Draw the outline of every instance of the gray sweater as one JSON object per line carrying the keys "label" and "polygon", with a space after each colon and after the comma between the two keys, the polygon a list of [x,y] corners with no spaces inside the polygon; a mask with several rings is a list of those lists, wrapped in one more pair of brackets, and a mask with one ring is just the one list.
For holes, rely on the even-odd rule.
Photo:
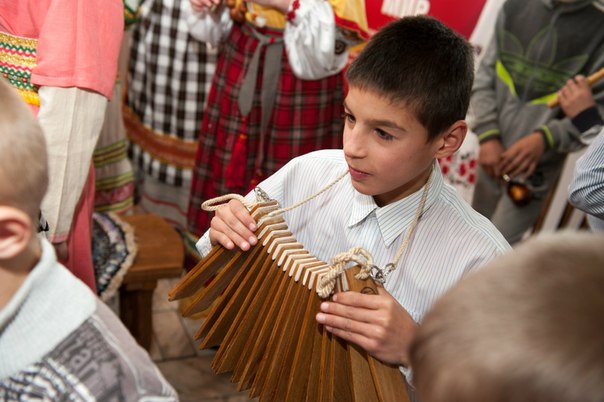
{"label": "gray sweater", "polygon": [[109,400],[132,401],[175,401],[178,397],[153,363],[146,351],[141,348],[113,312],[96,297],[83,283],[57,262],[53,247],[42,238],[42,257],[18,291],[0,313],[0,400],[83,401]]}
{"label": "gray sweater", "polygon": [[[487,50],[476,75],[471,102],[471,108],[474,119],[472,128],[481,142],[498,138],[506,148],[521,138],[537,130],[543,133],[548,148],[536,169],[546,174],[557,174],[562,165],[566,153],[581,148],[580,132],[562,112],[559,107],[551,109],[546,104],[566,82],[570,78],[578,74],[588,75],[604,67],[604,0],[587,0],[569,1],[536,0],[509,0],[503,5],[497,20],[494,38]],[[604,81],[592,88],[600,114],[604,113]]]}

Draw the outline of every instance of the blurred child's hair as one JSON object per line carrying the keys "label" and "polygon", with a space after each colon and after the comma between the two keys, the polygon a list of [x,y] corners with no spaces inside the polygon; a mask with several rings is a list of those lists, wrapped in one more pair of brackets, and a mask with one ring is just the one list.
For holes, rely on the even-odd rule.
{"label": "blurred child's hair", "polygon": [[48,172],[46,143],[41,129],[33,113],[18,94],[4,79],[0,77],[0,205],[15,207],[27,213],[37,225],[40,205],[48,187]]}
{"label": "blurred child's hair", "polygon": [[470,44],[461,36],[434,18],[425,16],[413,16],[395,21],[380,29],[349,67],[346,74],[349,85],[381,95],[393,102],[400,102],[406,105],[428,132],[428,141],[434,140],[456,121],[465,119],[469,103],[474,76],[473,50]]}
{"label": "blurred child's hair", "polygon": [[604,400],[604,234],[569,232],[542,235],[528,241],[507,254],[494,260],[481,270],[468,276],[437,301],[420,326],[412,343],[410,354],[416,390],[422,402],[594,402]]}

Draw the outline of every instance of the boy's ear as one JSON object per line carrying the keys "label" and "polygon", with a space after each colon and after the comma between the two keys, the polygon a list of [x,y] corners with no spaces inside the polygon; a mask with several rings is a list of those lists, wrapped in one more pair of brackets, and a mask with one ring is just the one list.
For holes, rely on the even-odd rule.
{"label": "boy's ear", "polygon": [[0,206],[0,260],[7,260],[15,257],[25,250],[28,246],[32,236],[34,236],[34,232],[32,228],[32,221],[26,213],[16,208],[8,206]]}
{"label": "boy's ear", "polygon": [[467,123],[462,120],[458,120],[449,127],[446,131],[444,135],[440,138],[441,142],[440,148],[437,151],[435,157],[440,159],[451,155],[457,151],[461,146],[465,138],[466,134],[468,130]]}

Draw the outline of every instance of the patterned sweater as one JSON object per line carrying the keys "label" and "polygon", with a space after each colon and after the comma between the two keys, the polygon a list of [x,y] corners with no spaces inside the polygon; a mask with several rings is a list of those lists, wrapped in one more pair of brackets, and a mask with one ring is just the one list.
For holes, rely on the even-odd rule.
{"label": "patterned sweater", "polygon": [[130,401],[173,401],[178,400],[174,390],[166,381],[151,360],[147,352],[140,347],[112,311],[64,267],[57,262],[54,250],[48,241],[42,239],[42,257],[18,291],[0,313],[0,400],[83,401],[109,400]]}

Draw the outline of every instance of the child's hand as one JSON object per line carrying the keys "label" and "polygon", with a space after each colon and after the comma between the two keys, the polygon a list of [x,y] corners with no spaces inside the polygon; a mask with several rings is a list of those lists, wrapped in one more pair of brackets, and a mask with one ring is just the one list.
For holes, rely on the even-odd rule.
{"label": "child's hand", "polygon": [[221,1],[222,0],[190,0],[191,6],[194,12],[200,12],[205,11],[212,8],[213,7],[220,5]]}
{"label": "child's hand", "polygon": [[532,175],[539,161],[545,150],[545,144],[541,132],[535,132],[523,137],[510,146],[501,156],[501,161],[498,169],[501,174],[506,174],[511,177],[515,177],[522,174],[523,179],[526,179]]}
{"label": "child's hand", "polygon": [[344,292],[334,295],[332,301],[321,303],[321,312],[317,314],[316,318],[319,323],[325,325],[326,330],[347,341],[356,344],[381,361],[392,364],[401,365],[408,365],[408,348],[415,330],[416,324],[404,308],[382,287],[378,286],[378,295],[372,295],[355,292]]}
{"label": "child's hand", "polygon": [[578,75],[573,79],[569,79],[563,88],[558,93],[558,100],[561,107],[568,118],[573,118],[585,109],[595,106],[595,102],[592,95],[591,89],[587,80],[584,76]]}
{"label": "child's hand", "polygon": [[246,207],[239,200],[230,200],[227,204],[217,209],[214,216],[211,221],[210,236],[210,240],[213,245],[219,243],[227,249],[232,249],[237,245],[241,250],[245,251],[249,250],[250,246],[257,244],[257,239],[254,234],[257,228],[256,222],[254,221]]}
{"label": "child's hand", "polygon": [[478,156],[478,162],[488,175],[492,177],[499,178],[500,176],[499,165],[501,158],[501,156],[504,151],[503,146],[499,140],[493,139],[480,144]]}

